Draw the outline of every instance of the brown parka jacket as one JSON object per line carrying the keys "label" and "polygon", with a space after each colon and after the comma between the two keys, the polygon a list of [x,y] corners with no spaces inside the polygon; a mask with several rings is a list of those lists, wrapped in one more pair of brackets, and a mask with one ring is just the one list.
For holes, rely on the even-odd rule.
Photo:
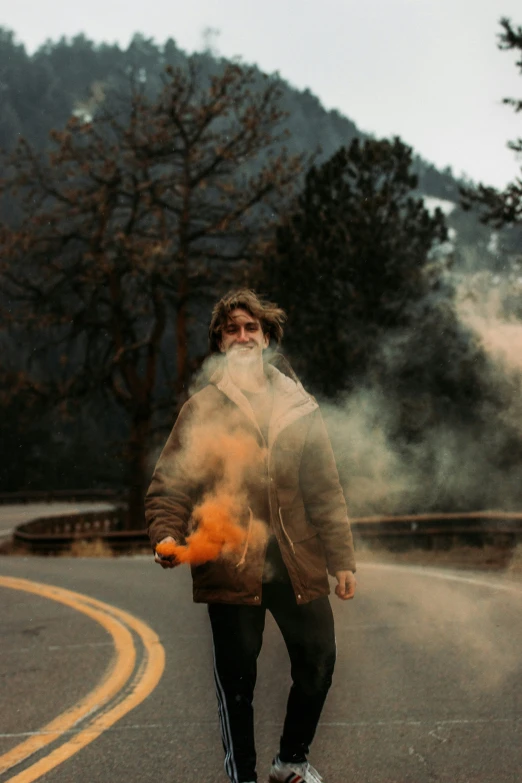
{"label": "brown parka jacket", "polygon": [[[225,371],[214,375],[208,384],[185,403],[157,463],[145,502],[146,519],[152,547],[169,535],[183,544],[190,529],[192,509],[212,488],[198,484],[183,457],[187,433],[191,427],[210,425],[218,417],[222,423],[229,415],[251,435],[255,434],[260,445],[267,445],[262,473],[244,488],[248,506],[245,510],[245,526],[254,517],[269,519],[272,533],[276,536],[298,603],[305,603],[330,593],[327,571],[332,575],[341,570],[355,570],[353,542],[345,503],[331,446],[317,403],[299,383],[267,363],[265,369],[274,390],[274,404],[268,432],[268,443],[265,444],[249,402]],[[229,557],[192,567],[194,601],[212,603],[259,604],[262,597],[262,582],[266,547],[249,547],[235,561]]]}

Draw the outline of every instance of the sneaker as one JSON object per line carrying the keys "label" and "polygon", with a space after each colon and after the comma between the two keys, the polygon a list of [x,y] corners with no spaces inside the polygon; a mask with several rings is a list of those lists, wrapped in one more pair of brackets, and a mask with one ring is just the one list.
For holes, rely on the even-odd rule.
{"label": "sneaker", "polygon": [[323,779],[315,769],[309,762],[297,763],[284,763],[277,756],[273,762],[269,776],[269,783],[322,783]]}

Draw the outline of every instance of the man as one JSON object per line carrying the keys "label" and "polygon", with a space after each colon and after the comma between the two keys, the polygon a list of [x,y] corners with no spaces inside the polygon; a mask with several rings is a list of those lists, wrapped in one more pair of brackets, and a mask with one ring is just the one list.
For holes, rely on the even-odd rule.
{"label": "man", "polygon": [[[194,523],[192,515],[196,506],[224,480],[227,459],[238,462],[234,495],[240,499],[246,542],[240,556],[229,554],[192,567],[194,601],[207,602],[214,644],[215,678],[227,774],[233,783],[257,782],[252,703],[266,610],[270,610],[285,640],[291,663],[292,682],[279,751],[268,774],[270,782],[317,783],[322,779],[306,759],[331,682],[336,653],[333,618],[328,596],[330,592],[327,571],[338,580],[335,591],[341,600],[353,599],[356,583],[353,545],[345,503],[330,443],[316,402],[303,388],[288,367],[282,373],[268,357],[270,343],[280,344],[285,313],[273,303],[263,301],[252,291],[245,289],[229,293],[214,306],[209,332],[211,353],[223,359],[208,383],[185,404],[157,464],[146,500],[146,513],[152,548],[166,542],[185,543]],[[257,452],[236,449],[227,441],[222,463],[214,451],[205,464],[205,432],[213,432],[230,431],[238,443],[256,439]],[[164,567],[175,567],[179,561],[156,554],[154,559]],[[266,531],[263,537],[250,537],[253,519]],[[207,443],[219,443],[219,434]]]}

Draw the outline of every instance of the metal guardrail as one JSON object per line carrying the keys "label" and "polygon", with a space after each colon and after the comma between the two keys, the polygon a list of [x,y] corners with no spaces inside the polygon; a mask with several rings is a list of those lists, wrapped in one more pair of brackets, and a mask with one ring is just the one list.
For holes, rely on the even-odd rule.
{"label": "metal guardrail", "polygon": [[[395,551],[414,548],[433,549],[449,549],[456,545],[511,547],[522,541],[522,512],[485,511],[469,512],[414,514],[391,516],[377,516],[352,518],[352,525],[355,541],[376,542]],[[15,530],[13,536],[14,541],[34,551],[53,552],[69,548],[74,541],[102,539],[114,550],[130,550],[149,545],[149,540],[145,530],[126,530],[126,511],[124,505],[113,510],[86,512],[60,516],[45,516],[20,525]]]}
{"label": "metal guardrail", "polygon": [[24,545],[32,551],[51,552],[58,552],[67,549],[76,541],[90,541],[101,539],[115,549],[132,549],[139,545],[147,545],[149,540],[145,530],[138,531],[126,529],[126,520],[127,514],[124,506],[110,510],[73,513],[66,515],[41,517],[19,525],[14,530],[13,539],[16,543]]}
{"label": "metal guardrail", "polygon": [[380,542],[395,550],[413,548],[438,549],[449,549],[456,545],[511,547],[522,541],[522,513],[493,510],[468,512],[439,512],[390,516],[389,515],[353,518],[352,525],[355,539]]}

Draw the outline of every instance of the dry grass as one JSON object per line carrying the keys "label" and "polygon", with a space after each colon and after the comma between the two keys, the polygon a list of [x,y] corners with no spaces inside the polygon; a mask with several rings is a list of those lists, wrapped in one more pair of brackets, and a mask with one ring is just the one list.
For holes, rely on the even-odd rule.
{"label": "dry grass", "polygon": [[[414,549],[403,551],[392,551],[376,546],[370,547],[365,542],[357,541],[356,561],[362,565],[366,562],[376,562],[412,565],[482,570],[502,572],[510,576],[522,579],[522,543],[515,548],[487,546],[483,547],[457,546],[447,550],[434,550]],[[0,555],[29,556],[41,556],[45,554],[52,556],[83,558],[112,558],[121,555],[152,555],[150,547],[145,544],[128,551],[115,551],[102,539],[74,541],[69,548],[61,552],[52,553],[34,552],[22,544],[17,544],[7,539],[0,543]]]}
{"label": "dry grass", "polygon": [[113,558],[122,555],[152,555],[151,547],[147,545],[140,545],[133,548],[122,550],[113,550],[107,542],[100,538],[88,540],[79,540],[75,541],[66,549],[54,551],[37,550],[33,550],[23,544],[6,539],[5,541],[0,542],[0,556],[5,555],[24,557],[38,557],[47,556],[51,557],[96,558]]}
{"label": "dry grass", "polygon": [[62,557],[91,558],[110,558],[114,557],[114,552],[108,543],[102,539],[99,538],[91,540],[82,540],[74,541],[69,548],[60,553]]}
{"label": "dry grass", "polygon": [[70,548],[60,553],[62,557],[75,557],[112,558],[120,556],[137,555],[152,555],[151,547],[147,545],[139,545],[129,549],[119,550],[114,550],[107,542],[102,539],[94,539],[92,540],[79,540],[71,544]]}
{"label": "dry grass", "polygon": [[522,577],[522,544],[518,544],[516,548],[512,552],[512,556],[507,568],[507,572],[511,575],[519,577]]}
{"label": "dry grass", "polygon": [[11,539],[6,538],[0,542],[0,555],[8,555],[23,556],[27,556],[31,554],[30,550],[24,545],[19,543],[15,542]]}

